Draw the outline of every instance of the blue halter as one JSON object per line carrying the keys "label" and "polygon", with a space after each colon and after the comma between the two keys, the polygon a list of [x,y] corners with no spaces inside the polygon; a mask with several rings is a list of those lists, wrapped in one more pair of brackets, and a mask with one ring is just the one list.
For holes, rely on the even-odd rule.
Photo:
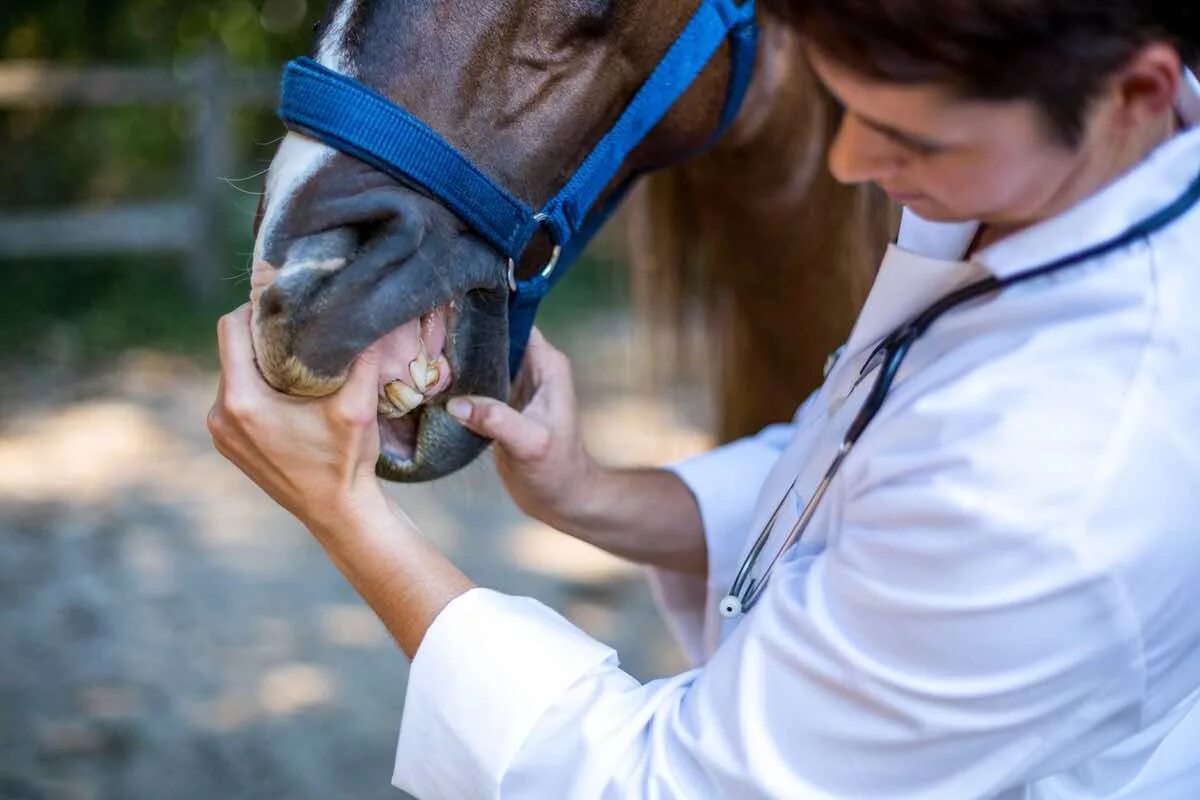
{"label": "blue halter", "polygon": [[[740,110],[752,75],[758,45],[754,0],[701,0],[699,8],[609,132],[604,136],[558,193],[537,211],[505,189],[418,118],[357,81],[303,57],[286,65],[279,116],[289,128],[307,134],[396,178],[420,186],[458,214],[473,230],[509,259],[509,368],[514,377],[520,367],[540,302],[563,275],[619,203],[637,176],[615,189],[598,209],[594,206],[625,160],[692,84],[725,41],[731,43],[732,73],[719,125],[709,144],[723,133]],[[555,247],[554,256],[540,275],[518,282],[513,271],[535,233],[544,227]]]}

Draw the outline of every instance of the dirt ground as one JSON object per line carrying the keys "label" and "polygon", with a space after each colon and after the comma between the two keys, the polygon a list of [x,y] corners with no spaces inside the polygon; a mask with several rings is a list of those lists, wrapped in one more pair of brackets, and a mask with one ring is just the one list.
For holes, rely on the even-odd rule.
{"label": "dirt ground", "polygon": [[[152,798],[396,798],[389,781],[407,662],[304,530],[213,451],[203,423],[215,389],[215,375],[184,362],[146,353],[129,355],[101,378],[83,380],[53,371],[5,383],[0,424],[0,799],[118,800]],[[523,518],[501,490],[489,463],[432,486],[397,487],[394,495],[421,527],[476,581],[491,588],[538,597],[618,649],[629,672],[644,679],[680,670],[682,661],[653,608],[641,571]],[[560,342],[575,358],[589,442],[610,463],[662,463],[704,449],[709,442],[697,421],[706,415],[696,393],[675,389],[671,401],[635,388],[647,369],[624,318],[607,318],[579,327]]]}

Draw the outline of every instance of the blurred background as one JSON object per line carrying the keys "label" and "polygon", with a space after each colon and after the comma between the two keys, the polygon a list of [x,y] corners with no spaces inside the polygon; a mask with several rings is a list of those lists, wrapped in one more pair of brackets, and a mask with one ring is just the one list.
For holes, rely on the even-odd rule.
{"label": "blurred background", "polygon": [[[388,784],[404,689],[406,661],[303,530],[213,451],[203,422],[215,391],[214,320],[247,297],[251,222],[265,170],[282,130],[272,111],[281,63],[306,51],[324,0],[90,0],[6,0],[0,7],[0,616],[0,797],[5,800],[127,798],[382,798],[399,796]],[[487,460],[437,485],[393,489],[402,506],[476,581],[495,589],[538,597],[619,650],[626,668],[642,680],[674,672],[683,665],[652,606],[641,572],[522,518],[502,492]],[[631,318],[619,220],[547,304],[542,326],[575,360],[588,441],[600,457],[616,463],[663,463],[709,447],[706,393],[685,380],[654,381],[644,335]]]}

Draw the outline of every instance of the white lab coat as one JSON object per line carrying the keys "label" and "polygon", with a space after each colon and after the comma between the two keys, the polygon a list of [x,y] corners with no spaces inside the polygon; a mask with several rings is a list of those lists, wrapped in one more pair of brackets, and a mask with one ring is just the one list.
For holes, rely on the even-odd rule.
{"label": "white lab coat", "polygon": [[[921,798],[1200,798],[1200,357],[1200,208],[1147,240],[1047,279],[1025,284],[949,313],[914,347],[885,406],[844,466],[802,540],[780,563],[759,604],[740,621],[722,621],[714,611],[759,528],[797,473],[799,486],[763,559],[768,560],[821,475],[866,392],[855,378],[880,338],[948,291],[989,274],[1005,277],[1105,240],[1171,203],[1200,172],[1200,128],[1176,136],[1130,173],[1074,208],[961,261],[977,226],[932,224],[907,214],[850,340],[823,387],[801,408],[793,422],[676,467],[699,501],[710,555],[709,578],[656,574],[662,606],[697,669],[642,685],[619,669],[616,654],[537,602],[477,588],[452,602],[435,621],[412,665],[393,781],[419,798]],[[1179,107],[1192,123],[1200,119],[1200,91],[1193,81]]]}

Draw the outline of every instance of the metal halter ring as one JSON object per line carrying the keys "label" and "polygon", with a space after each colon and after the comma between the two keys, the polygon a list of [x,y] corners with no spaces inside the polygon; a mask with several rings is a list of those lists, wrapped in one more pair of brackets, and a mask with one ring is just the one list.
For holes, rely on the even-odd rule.
{"label": "metal halter ring", "polygon": [[[559,264],[562,253],[562,245],[555,243],[549,262],[541,271],[541,277],[548,280],[555,272]],[[512,258],[508,258],[508,279],[510,290],[514,293],[518,291],[518,282],[516,276],[516,261]],[[534,221],[540,223],[544,222],[549,218],[543,213],[539,213],[534,216]]]}

